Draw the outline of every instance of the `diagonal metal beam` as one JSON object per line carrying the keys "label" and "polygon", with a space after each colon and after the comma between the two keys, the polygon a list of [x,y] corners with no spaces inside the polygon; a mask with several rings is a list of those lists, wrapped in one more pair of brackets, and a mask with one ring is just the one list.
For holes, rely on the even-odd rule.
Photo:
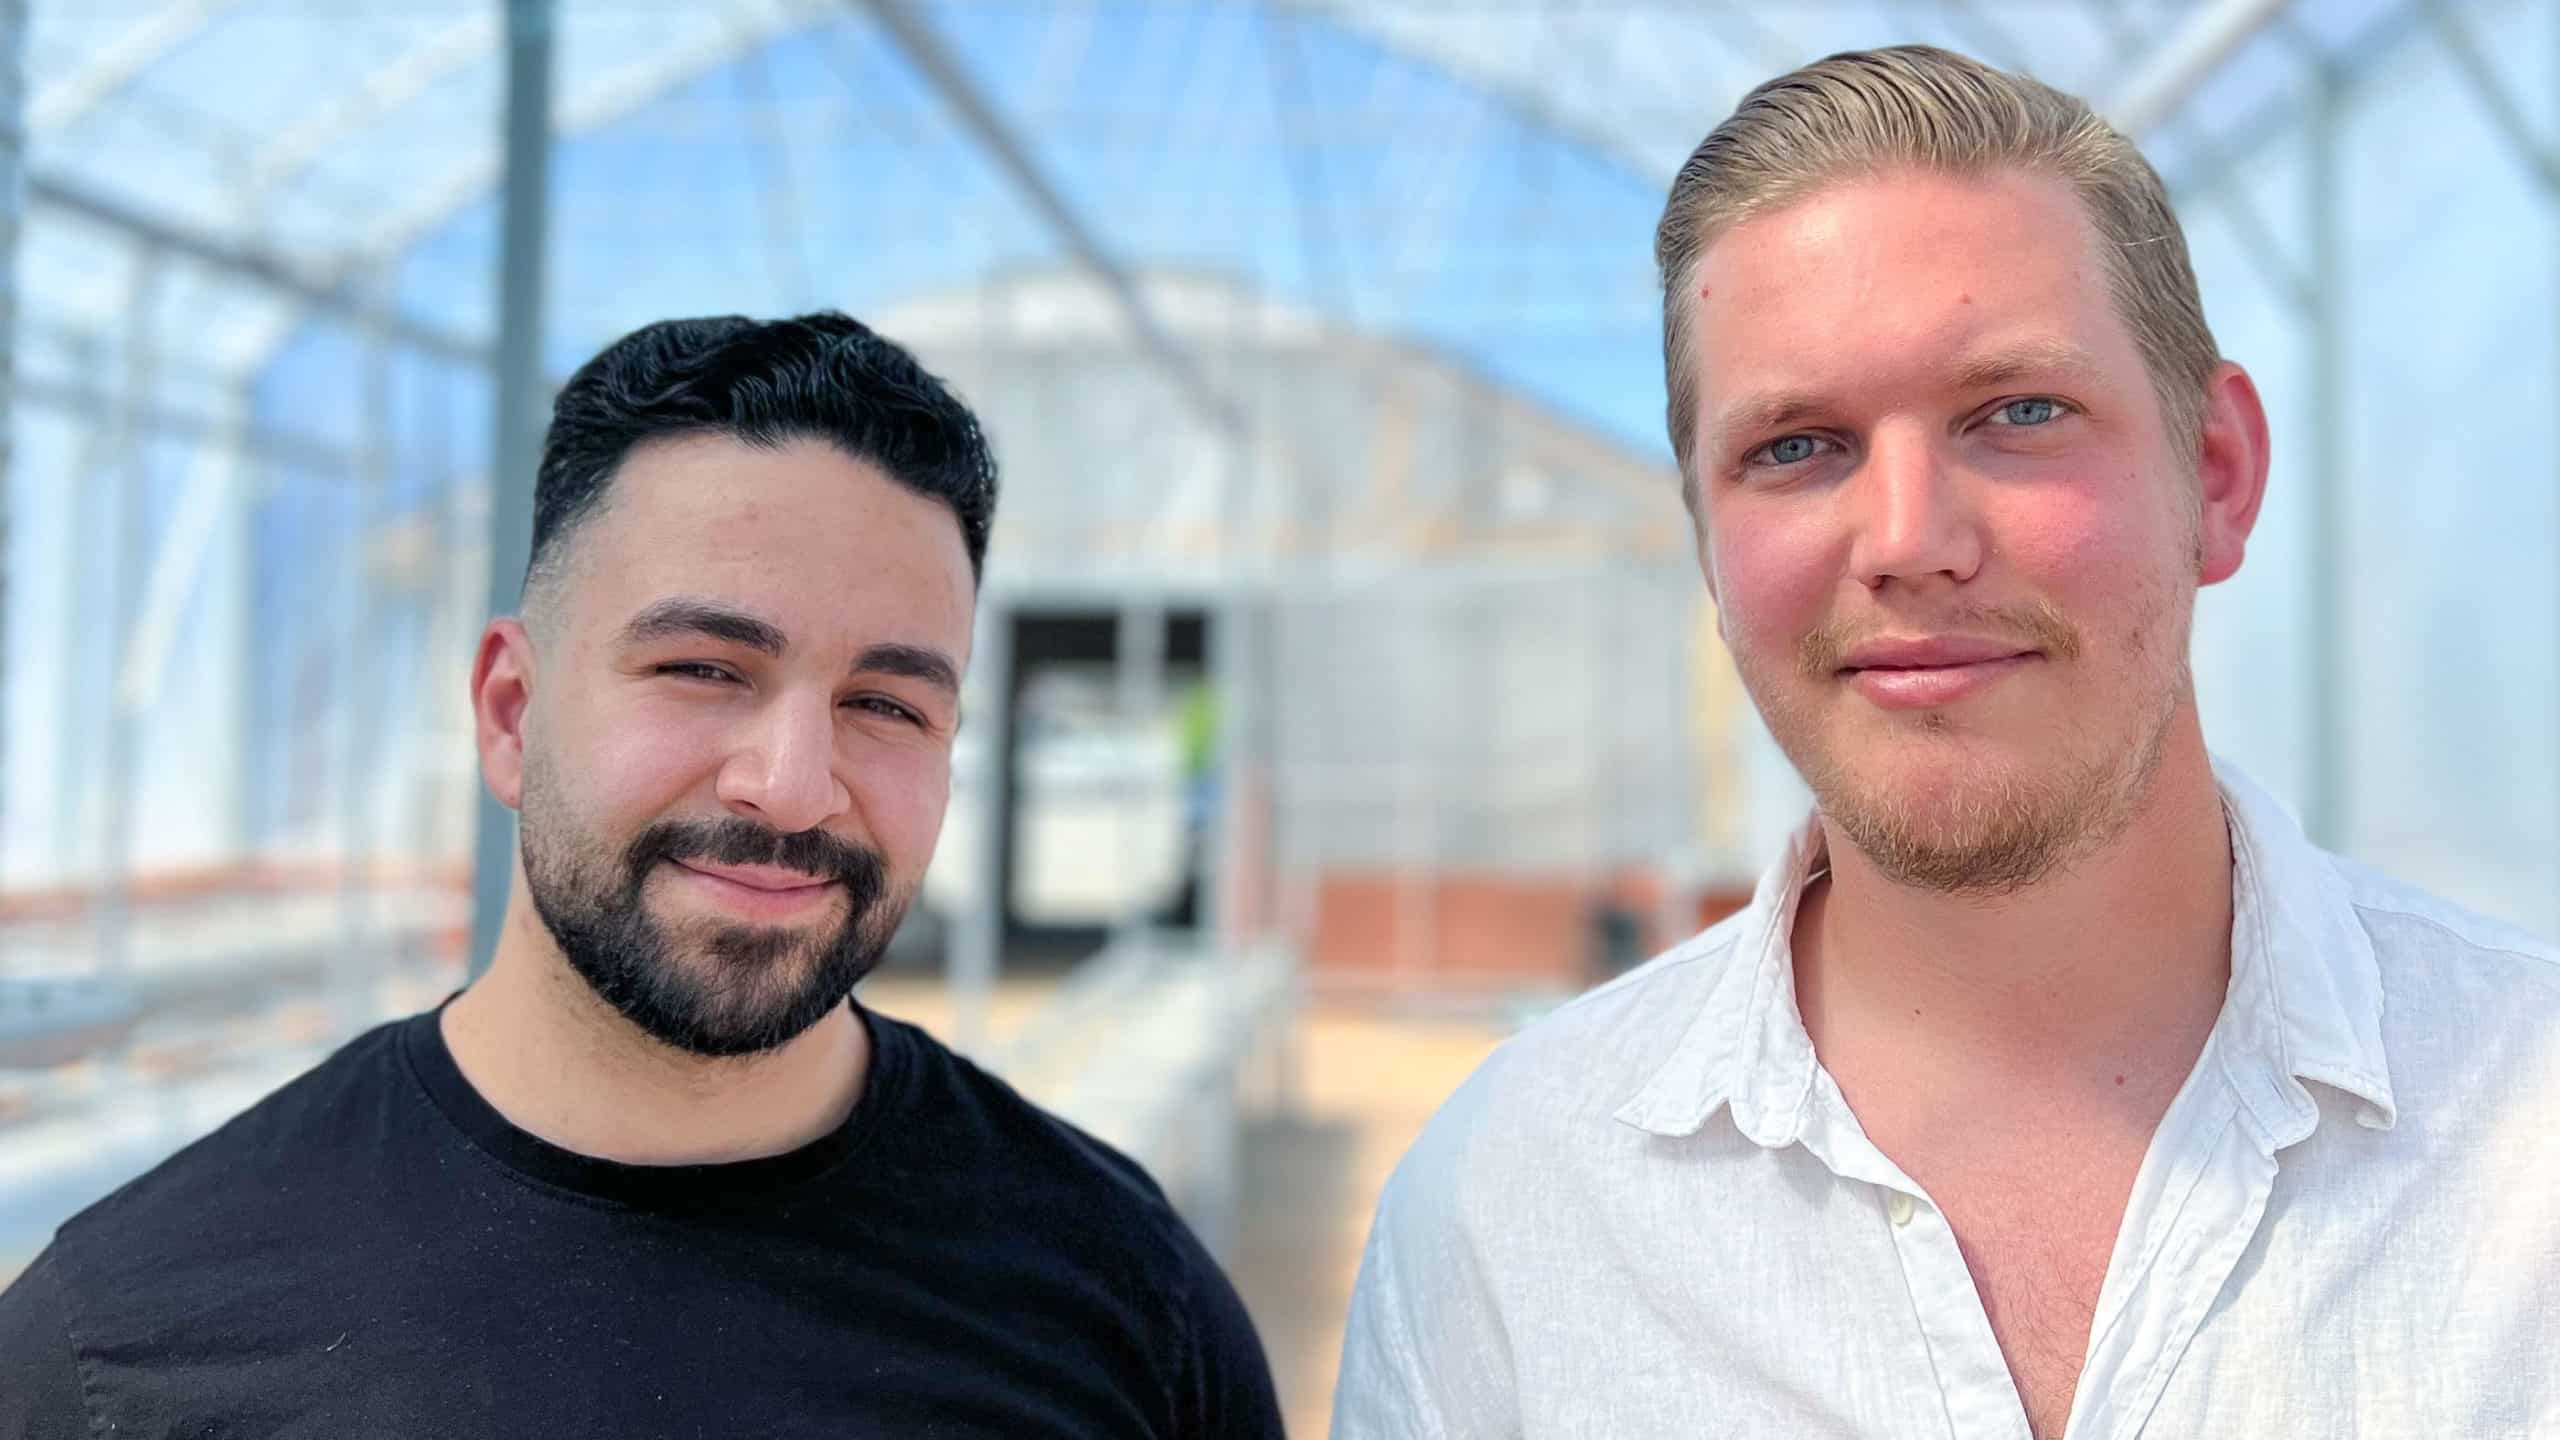
{"label": "diagonal metal beam", "polygon": [[2288,257],[2272,230],[2237,186],[2218,186],[2213,194],[2226,222],[2241,242],[2245,256],[2259,269],[2262,280],[2298,315],[2320,303],[2313,284]]}
{"label": "diagonal metal beam", "polygon": [[1974,8],[1968,0],[1938,0],[1938,6],[1949,26],[1980,56],[2004,68],[2023,73],[2031,73],[2033,68],[2026,50],[2004,26]]}
{"label": "diagonal metal beam", "polygon": [[[333,479],[354,473],[359,457],[332,441],[257,421],[244,422],[146,400],[128,407],[140,428],[156,437],[208,448],[235,442],[244,455],[311,472]],[[23,375],[16,377],[13,396],[20,406],[76,417],[95,430],[113,424],[127,405],[111,388],[94,381]]]}
{"label": "diagonal metal beam", "polygon": [[[2176,200],[2206,196],[2213,188],[2234,182],[2238,168],[2298,134],[2312,105],[2302,97],[2281,92],[2265,100],[2233,122],[2217,127],[2222,136],[2234,137],[2213,156],[2198,156],[2193,164],[2176,175],[2162,174]],[[2356,45],[2334,56],[2324,56],[2306,37],[2300,40],[2304,60],[2331,75],[2352,99],[2379,66],[2400,54],[2416,37],[2423,21],[2414,7],[2403,7],[2374,23]]]}
{"label": "diagonal metal beam", "polygon": [[470,14],[367,74],[342,94],[319,105],[289,125],[266,136],[249,158],[238,214],[264,214],[274,195],[294,184],[356,132],[398,112],[443,81],[489,60],[501,42],[501,18],[493,6]]}
{"label": "diagonal metal beam", "polygon": [[[1396,59],[1429,68],[1507,109],[1523,128],[1534,131],[1609,168],[1632,175],[1649,184],[1667,185],[1687,152],[1666,158],[1630,143],[1626,137],[1555,106],[1533,84],[1500,73],[1495,67],[1416,40],[1405,28],[1367,14],[1349,0],[1264,0],[1264,9],[1298,11],[1307,18],[1329,24]],[[1783,44],[1740,4],[1729,4],[1719,12],[1725,20],[1751,31],[1751,38],[1774,45]],[[1628,14],[1641,17],[1652,12],[1631,6]]]}
{"label": "diagonal metal beam", "polygon": [[2423,0],[2423,9],[2438,38],[2495,127],[2550,196],[2560,196],[2560,146],[2542,140],[2522,106],[2495,71],[2473,36],[2447,0]]}
{"label": "diagonal metal beam", "polygon": [[[1357,309],[1349,269],[1329,205],[1325,162],[1318,146],[1311,138],[1291,134],[1285,117],[1276,126],[1300,247],[1301,259],[1311,291],[1339,314],[1356,323]],[[1264,7],[1255,17],[1263,32],[1263,50],[1275,117],[1306,113],[1313,107],[1304,74],[1299,15]]]}
{"label": "diagonal metal beam", "polygon": [[[744,47],[806,25],[841,0],[771,0],[752,7],[729,7],[714,41],[672,44],[599,74],[562,76],[579,84],[559,86],[550,126],[555,137],[590,133],[614,122],[643,105],[733,61]],[[361,229],[348,247],[350,271],[367,271],[401,252],[470,203],[494,193],[502,184],[503,159],[498,145],[465,149],[451,169],[407,187],[404,200]],[[502,37],[495,27],[479,33],[483,60],[496,55]]]}
{"label": "diagonal metal beam", "polygon": [[117,37],[60,74],[49,78],[35,91],[26,118],[30,130],[48,131],[72,124],[115,95],[154,63],[200,33],[222,11],[238,0],[178,0],[144,16]]}
{"label": "diagonal metal beam", "polygon": [[1143,348],[1163,370],[1175,389],[1220,431],[1233,434],[1244,429],[1244,410],[1208,380],[1201,361],[1165,329],[1128,271],[1070,203],[933,28],[904,0],[856,0],[879,24],[921,77],[937,92],[1034,210],[1041,214],[1076,259],[1109,292]]}
{"label": "diagonal metal beam", "polygon": [[[2246,258],[2259,269],[2263,281],[2298,315],[2308,315],[2321,301],[2306,265],[2295,262],[2242,185],[2226,183],[2212,186],[2208,193],[2241,244]],[[2201,165],[2229,169],[2218,143],[2200,134],[2201,126],[2188,124],[2188,149]]]}
{"label": "diagonal metal beam", "polygon": [[1755,5],[1744,0],[1724,0],[1715,10],[1712,22],[1730,32],[1738,32],[1742,44],[1748,47],[1758,67],[1774,76],[1790,70],[1814,58],[1802,41],[1791,38],[1762,19]]}
{"label": "diagonal metal beam", "polygon": [[2284,11],[2289,0],[2211,0],[2191,13],[2185,22],[2141,62],[2131,77],[2101,109],[2110,122],[2127,135],[2137,135],[2168,119],[2209,77]]}
{"label": "diagonal metal beam", "polygon": [[[554,110],[555,135],[593,132],[685,82],[733,61],[743,46],[810,24],[824,11],[854,8],[838,0],[766,0],[733,11],[718,40],[657,53],[562,93]],[[1267,7],[1295,10],[1343,27],[1398,58],[1429,66],[1513,109],[1524,123],[1601,164],[1650,184],[1667,184],[1682,155],[1651,156],[1546,104],[1527,87],[1416,45],[1384,26],[1364,22],[1346,0],[1263,0]],[[501,172],[495,146],[466,154],[450,169],[409,188],[407,198],[363,227],[325,283],[350,283],[401,252],[467,204],[494,191]],[[1762,46],[1784,46],[1784,40],[1748,13],[1742,0],[1726,0],[1721,13]],[[374,77],[396,88],[415,83],[424,61],[411,61],[392,75]],[[495,26],[472,32],[483,46],[495,50]],[[343,129],[320,133],[322,147],[342,140]],[[342,118],[349,123],[368,123],[373,116],[352,113]],[[443,63],[458,63],[460,56],[444,54]]]}
{"label": "diagonal metal beam", "polygon": [[[153,214],[59,174],[29,174],[24,178],[27,205],[71,214],[157,249],[236,278],[246,279],[318,309],[351,319],[367,319],[367,305],[347,283],[317,279],[282,257]],[[489,365],[492,351],[484,342],[414,317],[386,317],[387,333],[405,346],[468,365]]]}
{"label": "diagonal metal beam", "polygon": [[2147,45],[2146,33],[2139,23],[2128,15],[2115,0],[2081,0],[2081,7],[2088,12],[2094,23],[2104,31],[2109,41],[2125,52],[2127,59],[2137,54]]}

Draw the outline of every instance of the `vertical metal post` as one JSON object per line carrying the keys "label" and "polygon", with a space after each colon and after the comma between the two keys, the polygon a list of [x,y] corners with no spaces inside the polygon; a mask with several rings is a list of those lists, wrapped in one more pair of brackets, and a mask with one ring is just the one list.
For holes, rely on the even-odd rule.
{"label": "vertical metal post", "polygon": [[[2560,133],[2546,140],[2517,97],[2509,92],[2450,0],[2426,0],[2423,8],[2445,52],[2491,123],[2510,147],[2530,178],[2539,182],[2546,216],[2560,222]],[[2555,864],[2560,864],[2560,792],[2554,793],[2552,846]],[[2560,933],[2560,908],[2554,908],[2547,917],[2553,933]],[[2560,688],[2555,688],[2550,715],[2560,720]],[[2555,331],[2553,364],[2560,367],[2560,331]],[[2560,531],[2555,531],[2554,561],[2560,563]],[[2556,253],[2550,274],[2560,274],[2560,253]],[[2560,608],[2554,610],[2554,632],[2560,635]],[[2560,884],[2551,890],[2555,907],[2560,907]],[[2560,42],[2560,24],[2555,24],[2551,38]],[[2552,9],[2549,15],[2560,23],[2560,9]]]}
{"label": "vertical metal post", "polygon": [[[974,851],[962,866],[974,882],[961,901],[944,944],[944,981],[950,1024],[948,1043],[967,1054],[983,1054],[988,1035],[989,1002],[1003,944],[1008,810],[1005,798],[1011,725],[1013,612],[1010,604],[982,583],[968,683],[973,689],[963,722],[977,758],[968,774],[955,776],[955,795],[966,802],[971,822],[964,834]],[[997,414],[1012,396],[1027,392],[1020,351],[1000,343],[1009,331],[1004,293],[992,273],[979,280],[975,296],[976,344],[982,370],[983,401]]]}
{"label": "vertical metal post", "polygon": [[[22,59],[26,26],[26,0],[0,0],[0,818],[9,814],[5,789],[7,733],[5,724],[8,668],[6,650],[8,524],[12,443],[14,433],[14,338],[17,331],[16,250],[24,202],[23,172],[25,91]],[[5,864],[5,829],[0,829],[0,864]]]}
{"label": "vertical metal post", "polygon": [[1262,893],[1266,886],[1246,869],[1256,856],[1246,808],[1266,769],[1258,740],[1262,698],[1258,683],[1262,660],[1262,608],[1242,577],[1231,577],[1229,590],[1209,612],[1205,677],[1216,707],[1211,812],[1200,838],[1198,930],[1219,953],[1238,954],[1248,948],[1246,892]]}
{"label": "vertical metal post", "polygon": [[[247,441],[255,387],[246,379],[233,383],[225,401],[234,423],[230,432],[232,501],[225,516],[222,543],[235,598],[223,612],[225,623],[218,643],[230,673],[244,677],[256,673],[260,627],[257,596],[257,516],[274,487],[274,462]],[[259,733],[261,687],[246,683],[232,686],[225,723],[230,735],[228,774],[224,777],[227,849],[237,856],[253,853],[261,839],[256,826],[258,768],[254,759]]]}
{"label": "vertical metal post", "polygon": [[945,978],[951,1016],[949,1042],[963,1054],[982,1055],[988,1038],[989,1003],[1000,960],[1005,928],[1009,807],[1004,796],[1009,780],[1014,679],[1013,642],[1016,617],[1010,604],[994,596],[982,596],[978,638],[971,665],[980,703],[965,719],[977,738],[978,760],[968,788],[973,817],[972,833],[977,852],[969,868],[977,882],[954,925],[947,947]]}
{"label": "vertical metal post", "polygon": [[1406,696],[1397,719],[1397,773],[1393,783],[1397,889],[1393,912],[1394,957],[1392,967],[1398,990],[1409,993],[1427,984],[1437,965],[1438,888],[1441,880],[1436,807],[1443,793],[1438,780],[1447,769],[1435,737],[1422,733],[1432,714],[1427,680],[1445,673],[1446,661],[1439,655],[1430,608],[1439,593],[1436,579],[1426,574],[1407,580],[1408,596],[1399,604],[1393,582],[1377,586],[1397,608],[1398,649]]}
{"label": "vertical metal post", "polygon": [[383,775],[396,772],[396,751],[385,745],[377,696],[388,679],[375,642],[377,587],[372,562],[384,522],[395,429],[391,344],[377,313],[365,326],[365,351],[354,533],[344,558],[346,602],[337,671],[343,688],[338,781],[341,937],[330,967],[330,1004],[339,1036],[351,1036],[374,1017],[370,980],[384,958],[376,953],[369,874],[376,799]]}
{"label": "vertical metal post", "polygon": [[141,252],[127,299],[123,386],[112,439],[110,520],[113,562],[108,668],[110,701],[95,933],[98,973],[120,981],[129,966],[134,773],[139,761],[139,699],[121,682],[129,661],[140,609],[147,556],[143,515],[151,454],[142,432],[142,416],[155,381],[156,321],[160,278],[165,260],[155,247]]}
{"label": "vertical metal post", "polygon": [[[1244,951],[1246,911],[1239,892],[1249,890],[1268,901],[1267,875],[1248,876],[1245,867],[1252,856],[1268,864],[1268,846],[1257,849],[1247,828],[1248,806],[1269,769],[1261,742],[1264,697],[1258,682],[1265,656],[1263,567],[1253,553],[1245,468],[1258,417],[1247,407],[1237,428],[1218,436],[1219,567],[1225,581],[1220,601],[1209,610],[1206,674],[1217,709],[1212,812],[1200,862],[1202,888],[1195,918],[1201,931],[1222,954]],[[1223,383],[1230,394],[1244,396],[1238,360],[1244,340],[1244,286],[1239,282],[1227,289],[1221,314],[1219,357]]]}
{"label": "vertical metal post", "polygon": [[[530,546],[532,488],[540,444],[544,285],[555,0],[506,0],[507,62],[499,266],[500,320],[492,448],[488,600],[491,615],[512,613],[520,601],[522,576]],[[514,815],[483,791],[479,796],[474,852],[471,969],[474,976],[485,970],[493,954],[512,883],[515,840]]]}
{"label": "vertical metal post", "polygon": [[[52,834],[58,838],[60,853],[54,868],[57,877],[68,878],[94,859],[96,800],[93,786],[99,741],[93,685],[71,684],[59,687],[55,729],[58,744]],[[70,503],[69,554],[111,557],[115,450],[115,412],[110,406],[89,417],[68,472],[75,488]],[[58,620],[65,655],[82,655],[94,642],[84,612],[93,595],[95,581],[74,575]],[[108,348],[95,334],[83,334],[70,341],[71,359],[79,374],[104,375],[110,360]],[[112,615],[112,589],[106,591],[109,619]]]}
{"label": "vertical metal post", "polygon": [[2312,766],[2303,821],[2312,841],[2335,851],[2348,844],[2344,743],[2346,696],[2341,638],[2347,594],[2340,582],[2348,540],[2345,408],[2347,367],[2340,202],[2341,164],[2339,134],[2344,102],[2342,78],[2330,61],[2314,61],[2305,176],[2310,260],[2308,294],[2312,520],[2306,613],[2311,643],[2308,727]]}
{"label": "vertical metal post", "polygon": [[1601,813],[1616,762],[1617,734],[1626,713],[1628,693],[1614,672],[1618,644],[1600,570],[1568,556],[1566,564],[1574,574],[1572,609],[1583,695],[1577,697],[1580,773],[1574,814],[1576,888],[1587,912],[1604,887],[1604,880],[1615,859],[1603,837]]}
{"label": "vertical metal post", "polygon": [[[468,730],[457,738],[447,705],[439,702],[461,672],[452,662],[455,656],[468,653],[466,636],[476,632],[477,604],[461,599],[449,574],[422,580],[428,616],[417,661],[421,696],[432,697],[412,722],[419,727],[414,778],[419,790],[407,851],[414,857],[439,857],[449,837],[447,788],[469,769],[450,764],[458,749],[468,750]],[[416,472],[444,491],[427,513],[432,517],[431,553],[441,558],[455,555],[462,532],[463,488],[456,473],[451,432],[456,379],[441,366],[429,370],[418,391],[423,416],[416,428],[420,443]]]}
{"label": "vertical metal post", "polygon": [[[445,855],[460,849],[468,858],[486,801],[476,777],[475,718],[468,713],[443,712],[431,773],[442,790],[421,854]],[[446,371],[430,392],[439,398],[427,431],[439,453],[438,470],[445,488],[439,519],[438,553],[460,557],[470,554],[492,523],[482,510],[494,490],[476,488],[467,457],[451,443],[453,412],[461,403],[460,388],[485,378]],[[451,686],[472,660],[487,602],[485,577],[458,565],[439,581],[436,655],[447,658],[434,681]],[[465,949],[466,969],[476,951]]]}
{"label": "vertical metal post", "polygon": [[[1124,735],[1133,741],[1154,731],[1165,712],[1166,611],[1159,597],[1124,591],[1118,610],[1114,654],[1118,719]],[[1134,852],[1141,807],[1149,797],[1145,777],[1134,767],[1123,775],[1113,829],[1124,858]],[[1152,919],[1148,896],[1128,900],[1113,927],[1113,941],[1124,945],[1144,940]]]}

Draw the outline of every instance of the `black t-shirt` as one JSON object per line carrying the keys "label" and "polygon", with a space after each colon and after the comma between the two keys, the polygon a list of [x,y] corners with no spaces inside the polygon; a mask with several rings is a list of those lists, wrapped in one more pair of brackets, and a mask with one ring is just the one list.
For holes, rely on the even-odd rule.
{"label": "black t-shirt", "polygon": [[1139,1166],[1048,1114],[913,1027],[865,1012],[874,1051],[863,1099],[839,1130],[790,1154],[712,1166],[639,1167],[575,1155],[509,1125],[462,1077],[432,1012],[375,1029],[225,1126],[70,1221],[0,1300],[0,1436],[376,1437],[749,1436],[1258,1437],[1282,1434],[1272,1383],[1251,1323],[1227,1281]]}

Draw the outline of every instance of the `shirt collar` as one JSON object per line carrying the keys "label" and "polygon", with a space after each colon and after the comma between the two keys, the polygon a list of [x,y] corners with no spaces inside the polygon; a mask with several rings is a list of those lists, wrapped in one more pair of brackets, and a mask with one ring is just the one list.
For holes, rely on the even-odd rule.
{"label": "shirt collar", "polygon": [[[2376,956],[2341,875],[2281,805],[2233,766],[2216,759],[2215,769],[2234,841],[2233,978],[2207,1052],[2275,1148],[2296,1144],[2316,1127],[2319,1109],[2304,1080],[2331,1086],[2360,1098],[2359,1124],[2386,1129],[2396,1118],[2380,1027],[2383,1000]],[[1751,902],[1734,918],[1731,949],[1681,1040],[1615,1116],[1624,1123],[1665,1137],[1695,1134],[1720,1107],[1746,1137],[1765,1147],[1785,1147],[1802,1138],[1818,1064],[1796,1005],[1790,942],[1798,901],[1824,856],[1822,828],[1810,817],[1760,879]]]}
{"label": "shirt collar", "polygon": [[2216,1040],[2229,1036],[2221,1057],[2234,1089],[2279,1149],[2309,1136],[2319,1119],[2317,1103],[2304,1080],[2346,1092],[2362,1102],[2356,1121],[2370,1128],[2389,1128],[2397,1118],[2381,1028],[2384,1000],[2378,962],[2371,937],[2356,912],[2346,880],[2329,855],[2311,844],[2290,812],[2235,767],[2217,759],[2216,771],[2232,826],[2234,861],[2233,980]]}
{"label": "shirt collar", "polygon": [[1640,1091],[1616,1112],[1618,1120],[1666,1137],[1695,1134],[1718,1108],[1729,1108],[1738,1127],[1755,1142],[1772,1148],[1792,1144],[1799,1136],[1817,1064],[1796,1005],[1790,941],[1798,903],[1824,852],[1823,831],[1810,817],[1792,834],[1779,858],[1763,873],[1751,901],[1734,917],[1731,948],[1685,1034]]}

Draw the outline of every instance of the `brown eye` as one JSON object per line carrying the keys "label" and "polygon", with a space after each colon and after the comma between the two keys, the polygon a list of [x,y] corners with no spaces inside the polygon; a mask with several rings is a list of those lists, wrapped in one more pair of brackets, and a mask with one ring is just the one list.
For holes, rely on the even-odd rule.
{"label": "brown eye", "polygon": [[863,709],[890,719],[898,720],[921,728],[924,724],[922,717],[912,710],[895,702],[879,697],[862,697],[850,703]]}

